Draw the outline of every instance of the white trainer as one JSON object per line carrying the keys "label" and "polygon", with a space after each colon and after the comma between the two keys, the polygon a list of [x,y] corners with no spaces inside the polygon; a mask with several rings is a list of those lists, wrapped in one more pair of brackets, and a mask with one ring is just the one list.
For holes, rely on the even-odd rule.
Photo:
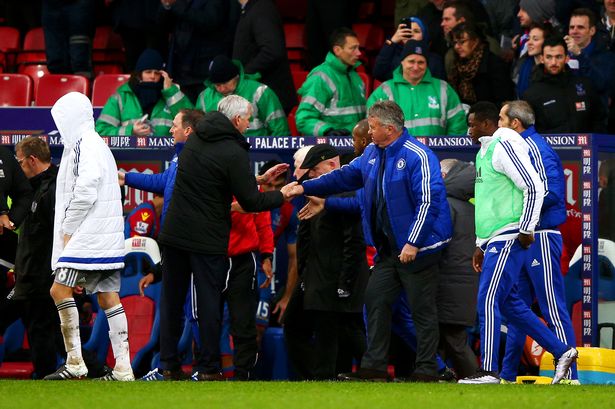
{"label": "white trainer", "polygon": [[570,367],[578,357],[578,351],[574,348],[570,348],[559,358],[556,366],[552,384],[557,384],[565,377],[567,372]]}
{"label": "white trainer", "polygon": [[115,369],[114,370],[99,378],[94,379],[96,380],[105,381],[135,381],[134,375],[132,369],[125,371],[119,371]]}
{"label": "white trainer", "polygon": [[73,365],[67,364],[63,365],[55,372],[51,374],[44,377],[43,380],[60,380],[81,379],[85,378],[88,374],[88,370],[85,364],[83,362],[78,365]]}
{"label": "white trainer", "polygon": [[495,372],[485,371],[479,370],[476,374],[459,380],[458,383],[463,384],[500,384],[500,377]]}

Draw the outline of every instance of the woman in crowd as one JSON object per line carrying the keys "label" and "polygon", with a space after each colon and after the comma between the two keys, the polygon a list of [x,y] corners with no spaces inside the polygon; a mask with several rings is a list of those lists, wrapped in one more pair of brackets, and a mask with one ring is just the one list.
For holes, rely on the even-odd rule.
{"label": "woman in crowd", "polygon": [[513,69],[512,78],[516,86],[516,92],[517,98],[520,98],[528,87],[530,83],[533,68],[541,62],[540,58],[542,54],[542,46],[545,39],[553,33],[553,27],[548,23],[532,23],[528,33],[528,39],[526,43],[527,47],[527,52],[518,59]]}
{"label": "woman in crowd", "polygon": [[448,81],[457,92],[462,102],[471,106],[478,101],[488,101],[498,104],[513,97],[513,84],[509,75],[510,71],[508,64],[489,50],[484,35],[473,24],[461,23],[454,27],[450,34],[455,54],[453,67],[449,75]]}
{"label": "woman in crowd", "polygon": [[148,136],[168,136],[174,116],[183,108],[193,108],[191,103],[175,84],[166,72],[162,70],[164,61],[158,51],[151,49],[146,49],[140,56],[137,62],[135,70],[126,84],[121,85],[113,95],[109,98],[96,122],[96,131],[102,136],[123,135]]}

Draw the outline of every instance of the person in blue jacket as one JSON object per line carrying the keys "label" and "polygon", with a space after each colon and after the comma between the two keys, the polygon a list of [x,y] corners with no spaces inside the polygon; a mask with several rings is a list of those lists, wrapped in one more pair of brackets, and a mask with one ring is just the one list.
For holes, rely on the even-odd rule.
{"label": "person in blue jacket", "polygon": [[391,306],[403,288],[406,292],[414,318],[417,335],[417,352],[415,370],[409,380],[429,382],[438,380],[436,353],[439,335],[435,300],[439,259],[442,250],[452,236],[452,225],[438,159],[430,149],[409,135],[404,126],[404,114],[394,101],[379,101],[368,110],[369,132],[373,140],[361,156],[353,160],[350,164],[323,176],[298,184],[287,190],[289,197],[300,195],[320,196],[363,188],[362,209],[366,241],[377,248],[378,257],[367,287],[365,299],[368,317],[368,348],[362,360],[362,368],[354,373],[340,374],[339,379],[356,380],[389,379],[386,372],[391,325]]}

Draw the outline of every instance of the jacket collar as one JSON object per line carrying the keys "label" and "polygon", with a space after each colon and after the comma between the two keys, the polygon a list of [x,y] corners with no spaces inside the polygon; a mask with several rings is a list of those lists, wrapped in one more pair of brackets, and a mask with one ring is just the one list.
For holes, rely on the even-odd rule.
{"label": "jacket collar", "polygon": [[350,67],[344,63],[337,57],[331,52],[328,52],[325,61],[326,64],[332,67],[332,68],[340,73],[345,74],[352,70],[356,70],[357,67],[361,64],[359,61],[352,67]]}
{"label": "jacket collar", "polygon": [[[397,83],[403,83],[411,85],[403,76],[403,70],[400,64],[393,72],[393,81]],[[419,84],[424,83],[429,83],[433,82],[433,77],[430,72],[429,68],[427,68],[425,73]]]}
{"label": "jacket collar", "polygon": [[410,136],[406,128],[404,127],[403,131],[399,138],[397,139],[386,147],[382,148],[376,147],[380,153],[385,152],[388,158],[395,157],[403,146],[406,141],[410,138]]}
{"label": "jacket collar", "polygon": [[536,133],[537,133],[535,127],[532,125],[524,131],[520,133],[520,134],[524,139]]}

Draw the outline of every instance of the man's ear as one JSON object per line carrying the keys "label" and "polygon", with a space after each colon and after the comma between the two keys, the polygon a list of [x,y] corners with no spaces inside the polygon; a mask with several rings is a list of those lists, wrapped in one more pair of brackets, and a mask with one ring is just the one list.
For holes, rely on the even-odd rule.
{"label": "man's ear", "polygon": [[343,48],[338,45],[334,45],[332,50],[334,55],[337,56],[339,56]]}

